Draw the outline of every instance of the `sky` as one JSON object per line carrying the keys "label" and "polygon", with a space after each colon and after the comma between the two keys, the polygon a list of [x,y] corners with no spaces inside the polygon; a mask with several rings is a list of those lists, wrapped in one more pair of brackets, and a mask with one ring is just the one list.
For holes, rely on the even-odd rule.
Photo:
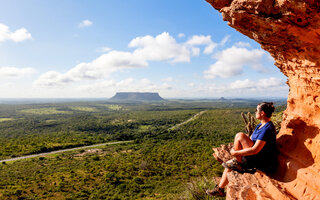
{"label": "sky", "polygon": [[220,13],[204,0],[93,0],[66,0],[62,1],[52,0],[0,0],[0,98],[110,98],[117,92],[158,92],[163,98],[270,98],[287,97],[288,93],[287,79],[274,64],[273,58],[254,41],[241,34],[227,25]]}

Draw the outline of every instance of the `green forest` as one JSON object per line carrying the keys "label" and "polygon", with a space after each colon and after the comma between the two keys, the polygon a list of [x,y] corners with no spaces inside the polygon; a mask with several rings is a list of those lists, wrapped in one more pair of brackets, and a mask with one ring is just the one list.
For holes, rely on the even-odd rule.
{"label": "green forest", "polygon": [[[117,144],[53,154],[15,161],[0,162],[0,199],[215,199],[205,196],[203,190],[215,185],[213,177],[220,176],[223,169],[220,165],[212,156],[212,148],[232,141],[235,134],[240,131],[244,131],[244,124],[241,117],[241,112],[254,112],[255,108],[259,101],[232,101],[228,102],[212,101],[181,101],[183,100],[149,103],[123,103],[119,104],[104,102],[61,103],[33,104],[0,104],[0,160],[19,156],[102,143],[112,141],[130,141],[127,143]],[[281,113],[285,109],[284,102],[277,102],[277,120],[281,119]],[[187,123],[182,123],[191,118]]]}

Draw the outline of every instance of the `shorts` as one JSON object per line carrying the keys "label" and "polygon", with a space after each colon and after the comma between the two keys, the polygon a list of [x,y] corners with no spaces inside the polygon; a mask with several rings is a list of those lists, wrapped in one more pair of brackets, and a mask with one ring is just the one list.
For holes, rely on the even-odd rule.
{"label": "shorts", "polygon": [[252,155],[250,156],[243,156],[242,159],[242,167],[245,169],[257,169],[262,171],[266,173],[273,173],[276,171],[277,165],[277,161],[276,157],[264,157],[256,155]]}

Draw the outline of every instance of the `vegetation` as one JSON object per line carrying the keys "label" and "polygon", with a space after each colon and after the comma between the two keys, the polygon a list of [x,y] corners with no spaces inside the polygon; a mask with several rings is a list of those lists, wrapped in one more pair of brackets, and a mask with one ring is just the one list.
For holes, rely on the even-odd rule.
{"label": "vegetation", "polygon": [[[81,150],[48,156],[10,162],[0,164],[0,199],[214,199],[204,195],[203,191],[216,185],[212,177],[221,175],[223,169],[218,162],[212,158],[212,147],[232,141],[235,133],[244,130],[241,112],[253,112],[256,104],[245,108],[240,104],[231,106],[205,102],[172,102],[145,104],[120,104],[121,109],[110,110],[104,103],[95,103],[23,105],[3,105],[0,118],[11,117],[15,120],[1,122],[0,143],[0,151],[2,158],[57,149],[116,140],[134,140],[133,143],[120,144],[101,147],[94,150]],[[19,110],[48,108],[52,107],[57,110],[73,112],[70,114],[34,114],[22,112]],[[208,110],[192,120],[173,129],[169,128],[189,119],[202,110]],[[70,107],[81,107],[85,109],[71,109]],[[94,113],[87,109],[94,108]]]}
{"label": "vegetation", "polygon": [[61,110],[57,110],[57,108],[53,108],[55,107],[51,108],[44,108],[28,109],[20,110],[20,112],[30,114],[42,115],[59,114],[72,114],[72,112],[71,111]]}
{"label": "vegetation", "polygon": [[13,118],[0,118],[0,122],[8,121],[15,120]]}
{"label": "vegetation", "polygon": [[[124,110],[114,109],[110,110],[109,107],[98,104],[85,105],[61,104],[54,105],[46,104],[38,105],[19,105],[15,107],[8,105],[1,110],[0,117],[8,119],[11,115],[11,120],[1,121],[0,132],[0,159],[61,149],[92,144],[118,140],[131,140],[144,138],[145,136],[155,134],[159,132],[164,131],[172,126],[189,118],[198,112],[198,109],[190,110],[159,110],[155,111],[151,110],[143,110],[138,106],[128,104]],[[118,108],[121,106],[110,105],[114,108]]]}

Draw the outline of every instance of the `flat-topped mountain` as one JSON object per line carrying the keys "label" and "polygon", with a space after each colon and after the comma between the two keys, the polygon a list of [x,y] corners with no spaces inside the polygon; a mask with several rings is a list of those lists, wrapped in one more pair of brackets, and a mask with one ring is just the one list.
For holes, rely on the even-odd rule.
{"label": "flat-topped mountain", "polygon": [[115,100],[117,101],[121,100],[119,101],[161,101],[165,100],[161,97],[160,97],[158,93],[144,92],[117,92],[116,95],[111,98],[110,99],[110,100],[115,101]]}

